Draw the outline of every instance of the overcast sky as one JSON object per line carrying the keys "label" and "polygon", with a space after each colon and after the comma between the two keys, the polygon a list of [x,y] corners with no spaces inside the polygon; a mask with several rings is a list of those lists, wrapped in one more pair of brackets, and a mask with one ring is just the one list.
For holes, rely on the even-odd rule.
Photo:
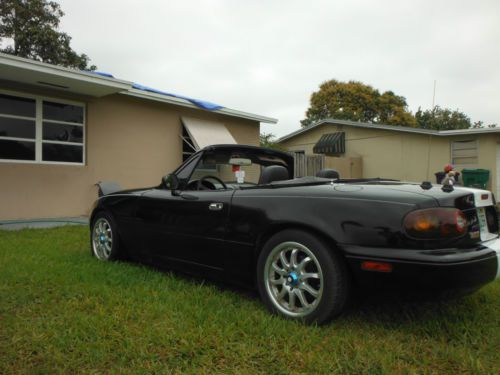
{"label": "overcast sky", "polygon": [[281,136],[298,129],[308,107],[310,94],[326,79],[357,80],[383,91],[390,90],[405,97],[412,111],[432,107],[433,85],[437,80],[436,104],[465,112],[473,121],[482,120],[486,123],[500,123],[500,1],[396,1],[375,0],[371,1],[299,1],[215,0],[211,1],[121,0],[58,0],[65,14],[60,28],[71,35],[73,48],[88,55],[101,71],[110,72],[116,77],[176,93],[211,101],[227,107],[277,118],[278,125],[262,125],[262,131]]}

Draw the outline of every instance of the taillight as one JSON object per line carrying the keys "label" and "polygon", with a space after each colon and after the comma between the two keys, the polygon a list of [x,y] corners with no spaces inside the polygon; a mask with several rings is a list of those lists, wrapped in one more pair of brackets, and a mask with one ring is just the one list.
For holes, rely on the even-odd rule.
{"label": "taillight", "polygon": [[408,236],[419,239],[434,239],[458,237],[467,232],[467,220],[462,211],[454,208],[431,208],[413,211],[406,215],[403,226],[405,231]]}

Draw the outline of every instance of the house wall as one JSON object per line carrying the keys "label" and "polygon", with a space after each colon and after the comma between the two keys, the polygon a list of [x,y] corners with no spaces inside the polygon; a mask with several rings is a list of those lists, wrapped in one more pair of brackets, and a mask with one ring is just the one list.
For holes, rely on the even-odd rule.
{"label": "house wall", "polygon": [[325,159],[324,168],[335,169],[339,174],[343,178],[363,178],[363,166],[361,157],[338,157],[326,156]]}
{"label": "house wall", "polygon": [[500,136],[491,134],[476,134],[468,136],[433,136],[378,129],[369,129],[330,124],[324,124],[282,142],[281,145],[292,151],[303,151],[307,154],[312,155],[314,146],[321,136],[326,133],[341,131],[346,132],[346,152],[344,157],[362,157],[362,169],[363,177],[381,177],[420,182],[424,180],[435,181],[435,172],[442,170],[444,165],[451,162],[451,141],[478,139],[478,163],[471,165],[456,165],[456,169],[460,171],[464,168],[482,168],[490,170],[490,178],[489,187],[492,191],[497,192],[497,175],[496,154],[497,146],[500,142]]}
{"label": "house wall", "polygon": [[[106,97],[94,99],[71,97],[86,103],[86,162],[85,166],[34,164],[0,162],[0,220],[65,217],[88,215],[93,202],[97,197],[97,188],[93,185],[100,180],[116,181],[124,188],[159,185],[162,176],[176,168],[182,162],[181,115],[223,122],[236,141],[242,144],[259,145],[259,123],[254,121],[230,117],[202,110],[197,110],[139,99],[117,94]],[[53,92],[50,97],[56,97]]]}

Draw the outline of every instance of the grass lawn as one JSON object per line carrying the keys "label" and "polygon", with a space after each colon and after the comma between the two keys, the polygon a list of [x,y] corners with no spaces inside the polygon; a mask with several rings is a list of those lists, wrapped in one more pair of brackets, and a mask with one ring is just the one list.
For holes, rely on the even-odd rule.
{"label": "grass lawn", "polygon": [[500,282],[493,283],[471,296],[458,300],[443,302],[363,302],[343,317],[324,327],[305,326],[269,315],[256,297],[249,293],[128,263],[102,263],[90,256],[87,227],[72,226],[52,229],[12,232],[0,231],[0,374],[72,374],[76,373],[163,374],[210,374],[214,373],[241,374],[335,373],[342,374],[500,374]]}

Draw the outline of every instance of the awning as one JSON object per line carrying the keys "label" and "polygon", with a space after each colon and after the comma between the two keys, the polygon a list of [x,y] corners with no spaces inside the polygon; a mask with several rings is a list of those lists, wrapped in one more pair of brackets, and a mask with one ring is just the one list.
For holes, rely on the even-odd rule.
{"label": "awning", "polygon": [[182,117],[182,122],[194,146],[198,150],[210,145],[221,144],[235,144],[237,143],[233,137],[229,132],[223,123],[218,122],[186,117]]}
{"label": "awning", "polygon": [[321,137],[314,147],[313,152],[317,154],[341,154],[345,153],[345,132],[338,132],[334,133],[330,133],[322,135]]}

